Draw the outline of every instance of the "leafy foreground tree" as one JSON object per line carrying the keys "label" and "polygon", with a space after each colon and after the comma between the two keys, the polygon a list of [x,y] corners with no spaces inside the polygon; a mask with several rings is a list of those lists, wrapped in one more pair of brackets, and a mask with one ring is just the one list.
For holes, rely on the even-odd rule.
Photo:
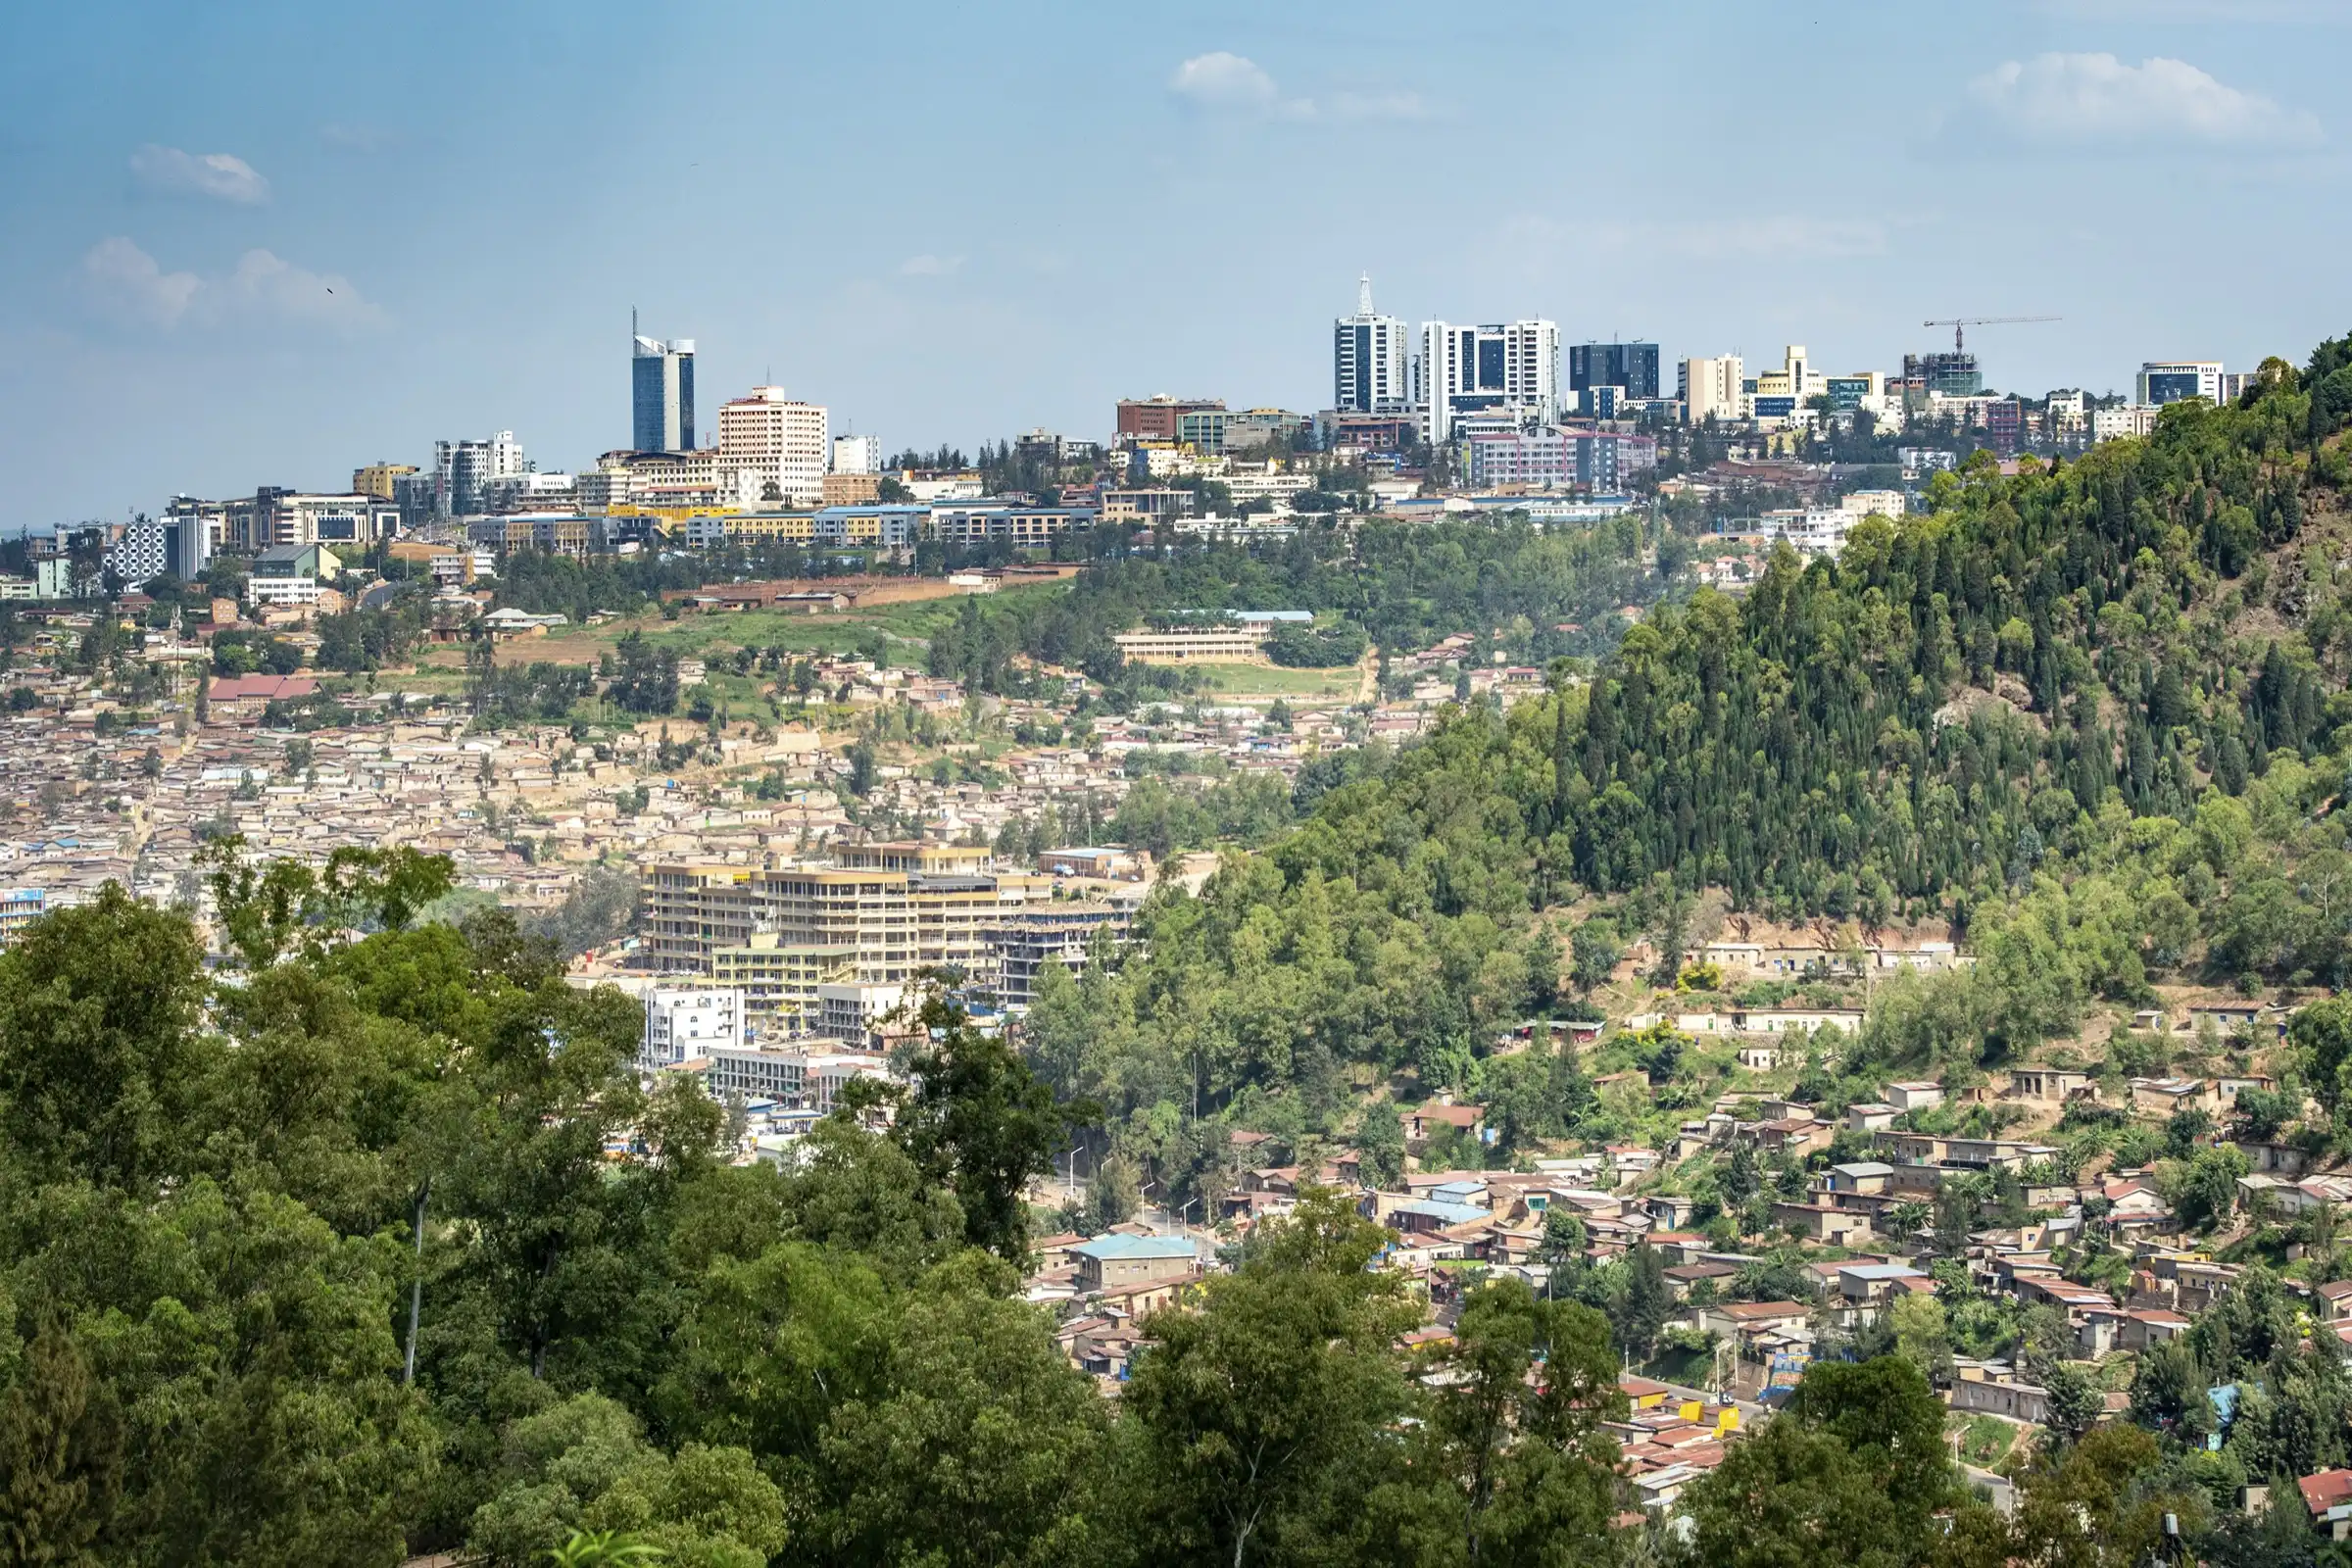
{"label": "leafy foreground tree", "polygon": [[1694,1568],[1816,1568],[1816,1564],[1881,1568],[1931,1561],[1939,1535],[1934,1516],[1964,1501],[1943,1437],[1943,1408],[1913,1362],[1891,1354],[1862,1363],[1822,1362],[1812,1366],[1785,1411],[1729,1450],[1722,1465],[1684,1494],[1690,1527],[1677,1544],[1672,1560]]}

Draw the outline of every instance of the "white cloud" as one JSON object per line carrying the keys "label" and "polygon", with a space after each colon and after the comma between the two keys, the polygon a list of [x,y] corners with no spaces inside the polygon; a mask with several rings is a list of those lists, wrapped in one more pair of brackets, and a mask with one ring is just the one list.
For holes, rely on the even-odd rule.
{"label": "white cloud", "polygon": [[169,329],[182,324],[295,325],[349,331],[381,323],[385,314],[339,274],[317,272],[287,262],[265,249],[247,250],[227,276],[208,279],[190,271],[166,272],[155,259],[126,237],[115,236],[100,242],[84,255],[80,271],[85,292],[102,314],[122,320]]}
{"label": "white cloud", "polygon": [[910,277],[941,277],[953,275],[959,270],[965,260],[964,256],[942,257],[926,253],[908,258],[898,269],[899,275]]}
{"label": "white cloud", "polygon": [[2318,121],[2307,112],[2288,110],[2265,96],[2232,88],[2184,61],[2160,57],[2130,67],[2111,54],[2047,53],[2025,62],[2009,61],[1970,82],[1969,93],[1985,128],[2026,142],[2113,149],[2172,146],[2265,148],[2312,146],[2325,139]]}
{"label": "white cloud", "polygon": [[115,236],[102,241],[85,254],[81,268],[83,283],[94,304],[105,314],[146,324],[168,327],[177,324],[199,291],[202,282],[193,272],[164,272],[157,261],[126,237]]}
{"label": "white cloud", "polygon": [[220,285],[224,314],[305,324],[323,325],[345,330],[379,323],[383,314],[378,306],[365,300],[342,274],[316,272],[284,261],[264,248],[246,251],[231,275]]}
{"label": "white cloud", "polygon": [[1271,74],[1251,60],[1223,50],[1185,59],[1167,82],[1170,92],[1198,112],[1228,117],[1302,122],[1416,121],[1429,118],[1429,108],[1417,93],[1401,90],[1337,90],[1327,98],[1285,97]]}
{"label": "white cloud", "polygon": [[1169,79],[1169,90],[1196,107],[1207,111],[1274,113],[1280,106],[1278,87],[1269,74],[1250,59],[1221,50],[1186,59]]}
{"label": "white cloud", "polygon": [[243,160],[227,153],[196,154],[149,143],[136,150],[128,164],[133,174],[149,188],[171,194],[193,195],[244,205],[256,205],[269,200],[270,182]]}

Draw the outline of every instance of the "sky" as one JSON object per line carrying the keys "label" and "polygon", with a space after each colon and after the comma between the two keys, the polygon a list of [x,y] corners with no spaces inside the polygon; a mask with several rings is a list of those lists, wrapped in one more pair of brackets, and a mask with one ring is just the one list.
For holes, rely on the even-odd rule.
{"label": "sky", "polygon": [[174,492],[223,498],[265,484],[339,490],[365,462],[429,464],[432,441],[514,429],[539,468],[581,467],[629,440],[626,326],[697,341],[700,424],[728,397],[769,380],[889,447],[979,444],[1035,427],[1106,436],[1116,397],[1166,392],[1312,411],[1331,401],[1330,327],[1369,272],[1379,308],[1411,320],[1555,319],[1565,339],[1651,338],[1672,361],[1727,351],[1773,363],[1795,342],[1824,369],[1895,368],[1903,353],[1949,343],[1927,318],[2037,314],[2063,318],[1972,333],[1992,385],[2126,389],[2142,359],[2201,357],[2244,368],[2352,327],[2352,119],[2337,88],[2352,48],[2352,0],[1794,0],[1405,4],[979,5],[743,3],[77,3],[16,13],[0,79],[0,531],[156,510]]}

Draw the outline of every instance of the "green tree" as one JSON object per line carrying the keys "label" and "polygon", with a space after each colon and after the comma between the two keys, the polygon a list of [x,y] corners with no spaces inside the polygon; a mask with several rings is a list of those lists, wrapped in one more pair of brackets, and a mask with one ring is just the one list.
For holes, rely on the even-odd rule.
{"label": "green tree", "polygon": [[1109,1432],[1105,1405],[1088,1379],[1070,1368],[1040,1310],[1004,1297],[1011,1280],[1004,1266],[957,1261],[936,1270],[908,1304],[893,1338],[886,1393],[870,1400],[848,1400],[835,1411],[821,1439],[821,1451],[847,1490],[831,1519],[845,1560],[877,1564],[918,1561],[1043,1565],[1091,1561],[1109,1523],[1100,1516],[1095,1472]]}
{"label": "green tree", "polygon": [[204,992],[200,946],[185,915],[139,903],[110,881],[90,905],[58,911],[32,924],[0,958],[0,1118],[12,1157],[39,1180],[82,1180],[150,1195],[158,1182],[181,1169],[193,1104],[216,1046],[197,1026]]}
{"label": "green tree", "polygon": [[1622,949],[1612,922],[1594,916],[1579,924],[1571,938],[1570,977],[1579,990],[1588,993],[1607,983],[1622,956]]}
{"label": "green tree", "polygon": [[1061,1105],[1005,1040],[975,1030],[959,1008],[934,998],[919,1013],[931,1041],[908,1067],[915,1086],[897,1121],[898,1138],[931,1181],[953,1190],[962,1208],[969,1241],[1016,1263],[1025,1255],[1029,1237],[1025,1190],[1032,1177],[1049,1174],[1067,1131],[1096,1119],[1094,1107],[1082,1104]]}
{"label": "green tree", "polygon": [[1409,1405],[1409,1386],[1388,1346],[1417,1315],[1403,1298],[1396,1276],[1366,1270],[1385,1234],[1356,1216],[1338,1195],[1303,1199],[1291,1219],[1270,1224],[1251,1257],[1234,1274],[1209,1281],[1197,1308],[1163,1310],[1146,1322],[1152,1342],[1132,1366],[1120,1426],[1139,1537],[1157,1558],[1235,1565],[1275,1560],[1315,1541],[1350,1537],[1363,1516],[1363,1499],[1391,1457],[1390,1423]]}
{"label": "green tree", "polygon": [[58,1568],[93,1568],[104,1560],[97,1546],[112,1522],[122,1485],[121,1417],[110,1389],[93,1379],[84,1355],[70,1336],[53,1324],[34,1336],[13,1384],[0,1398],[0,1555],[10,1562]]}
{"label": "green tree", "polygon": [[1886,1565],[1928,1562],[1940,1536],[1934,1515],[1960,1501],[1943,1436],[1943,1408],[1917,1368],[1901,1357],[1887,1356],[1861,1363],[1817,1362],[1783,1414],[1729,1450],[1722,1464],[1684,1494],[1690,1532],[1672,1547],[1672,1560],[1714,1568],[1795,1568],[1798,1564]]}
{"label": "green tree", "polygon": [[1520,1281],[1478,1286],[1464,1298],[1451,1344],[1440,1353],[1422,1432],[1426,1441],[1410,1465],[1415,1475],[1444,1478],[1444,1511],[1455,1519],[1460,1562],[1525,1565],[1600,1560],[1610,1555],[1615,1446],[1601,1425],[1624,1411],[1607,1321],[1588,1305],[1541,1300]]}

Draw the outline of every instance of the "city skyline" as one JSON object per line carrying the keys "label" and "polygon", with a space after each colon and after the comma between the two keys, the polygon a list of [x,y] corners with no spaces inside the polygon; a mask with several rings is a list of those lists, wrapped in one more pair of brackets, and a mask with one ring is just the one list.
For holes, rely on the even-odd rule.
{"label": "city skyline", "polygon": [[[545,466],[578,466],[626,442],[612,321],[633,301],[656,329],[698,341],[704,410],[771,383],[896,448],[1004,438],[1035,425],[1097,436],[1112,399],[1163,391],[1309,410],[1329,405],[1331,327],[1370,272],[1384,311],[1417,323],[1552,319],[1563,341],[1654,340],[1664,362],[1806,343],[1821,365],[1889,368],[1938,338],[1921,319],[1968,313],[2063,316],[1973,339],[1994,386],[2127,391],[2141,361],[2177,357],[2243,368],[2342,326],[2328,288],[2344,239],[2344,166],[2325,73],[2346,40],[2343,5],[2074,2],[1886,18],[1855,5],[1771,18],[1693,4],[1656,15],[1499,13],[1524,80],[1576,85],[1578,111],[1524,156],[1488,156],[1527,123],[1525,99],[1467,87],[1474,47],[1400,8],[1351,13],[1348,30],[1216,7],[1104,50],[1033,13],[708,18],[641,35],[620,12],[520,9],[480,20],[399,103],[307,79],[268,96],[254,89],[300,59],[416,44],[460,14],[169,18],[100,7],[29,21],[0,139],[0,207],[17,241],[0,258],[14,354],[0,385],[11,486],[0,531],[154,508],[166,494],[324,484],[364,463],[429,464],[433,441],[513,428]],[[630,90],[679,105],[663,117],[616,116],[579,81],[626,48]],[[877,133],[851,111],[885,82],[909,106],[904,125]],[[1004,172],[1044,160],[1062,176],[1007,204]],[[1134,222],[1153,215],[1190,238],[1168,247],[1133,243]]]}

